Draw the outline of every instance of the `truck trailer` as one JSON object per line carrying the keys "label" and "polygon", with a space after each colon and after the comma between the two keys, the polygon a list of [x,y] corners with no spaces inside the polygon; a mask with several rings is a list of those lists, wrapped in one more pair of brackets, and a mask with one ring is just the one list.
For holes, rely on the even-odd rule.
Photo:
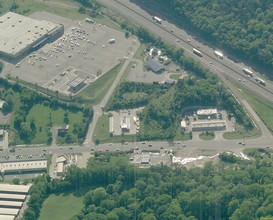
{"label": "truck trailer", "polygon": [[215,50],[214,53],[215,55],[221,59],[223,59],[223,53],[219,51]]}
{"label": "truck trailer", "polygon": [[253,72],[246,68],[244,68],[241,70],[249,76],[252,77],[253,76]]}
{"label": "truck trailer", "polygon": [[260,78],[256,77],[256,79],[255,79],[257,83],[262,85],[265,86],[266,84],[264,80]]}
{"label": "truck trailer", "polygon": [[162,20],[159,18],[155,16],[152,17],[154,21],[160,24],[162,23]]}
{"label": "truck trailer", "polygon": [[194,48],[193,49],[193,53],[199,56],[200,57],[204,56],[203,55],[200,51]]}

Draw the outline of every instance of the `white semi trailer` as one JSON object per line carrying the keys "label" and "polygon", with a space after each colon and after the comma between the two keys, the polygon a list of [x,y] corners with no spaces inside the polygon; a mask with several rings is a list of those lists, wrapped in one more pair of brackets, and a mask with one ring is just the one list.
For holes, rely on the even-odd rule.
{"label": "white semi trailer", "polygon": [[214,53],[216,56],[222,59],[223,59],[224,56],[222,52],[215,50]]}

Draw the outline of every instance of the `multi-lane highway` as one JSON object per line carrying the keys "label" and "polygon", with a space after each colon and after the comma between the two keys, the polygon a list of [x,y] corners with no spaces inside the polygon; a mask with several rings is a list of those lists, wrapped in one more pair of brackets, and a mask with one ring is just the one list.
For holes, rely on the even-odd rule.
{"label": "multi-lane highway", "polygon": [[[179,149],[183,150],[185,144],[187,149],[220,150],[224,151],[231,150],[239,150],[248,147],[271,147],[273,142],[271,134],[253,110],[241,96],[237,89],[231,84],[230,79],[233,78],[234,80],[245,79],[245,82],[241,81],[246,86],[264,97],[273,103],[273,86],[268,83],[265,87],[257,84],[253,78],[248,78],[242,71],[243,66],[232,61],[225,57],[222,59],[217,58],[213,53],[213,49],[197,41],[185,32],[174,25],[164,21],[160,24],[155,23],[150,15],[143,10],[137,5],[127,0],[99,0],[108,7],[126,16],[149,30],[163,39],[175,45],[184,49],[186,54],[201,62],[201,63],[209,68],[215,73],[219,75],[222,80],[236,96],[236,97],[244,106],[247,111],[261,130],[262,134],[259,138],[253,139],[244,139],[245,147],[237,143],[241,140],[225,140],[221,138],[210,141],[195,140],[184,142],[169,142],[165,141],[144,143],[146,142],[136,142],[123,145],[119,143],[115,144],[101,144],[96,146],[91,140],[98,117],[103,113],[101,107],[104,106],[117,85],[128,64],[127,60],[117,78],[100,104],[94,108],[95,115],[93,120],[90,124],[85,143],[81,146],[66,146],[60,147],[56,146],[46,147],[30,147],[18,149],[13,154],[6,149],[0,152],[0,156],[11,154],[17,155],[19,154],[26,155],[30,154],[35,155],[52,154],[75,153],[98,151],[120,151],[129,150],[137,148],[141,150],[146,150],[151,149],[155,150],[170,149]],[[204,56],[201,58],[192,53],[193,46],[202,52]],[[188,43],[187,39],[191,40]]]}
{"label": "multi-lane highway", "polygon": [[[217,74],[221,74],[224,77],[239,81],[240,80],[248,88],[262,96],[269,101],[273,103],[273,85],[266,81],[266,86],[261,85],[256,82],[255,79],[256,76],[260,77],[259,73],[254,73],[254,77],[249,78],[242,70],[245,66],[241,64],[236,63],[225,56],[223,60],[215,56],[214,49],[197,41],[183,30],[172,24],[168,22],[163,20],[161,25],[153,20],[151,15],[145,11],[137,5],[128,0],[100,0],[104,5],[131,19],[133,22],[137,23],[146,28],[156,35],[176,46],[184,49],[186,55],[190,56],[199,61],[213,72]],[[192,49],[196,48],[203,53],[203,57],[199,57],[193,54]],[[135,1],[141,4],[142,1]],[[151,10],[154,7],[150,7]],[[187,42],[189,38],[190,42]]]}

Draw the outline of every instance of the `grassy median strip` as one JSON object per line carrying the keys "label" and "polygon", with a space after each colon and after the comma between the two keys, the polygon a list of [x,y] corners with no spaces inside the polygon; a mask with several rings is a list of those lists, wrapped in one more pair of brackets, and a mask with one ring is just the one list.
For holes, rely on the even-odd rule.
{"label": "grassy median strip", "polygon": [[120,70],[124,63],[124,61],[122,61],[114,67],[95,81],[96,82],[92,83],[86,88],[78,94],[74,98],[81,103],[84,103],[90,105],[94,105],[99,104],[111,86],[113,82],[117,76]]}
{"label": "grassy median strip", "polygon": [[273,104],[263,98],[250,90],[246,89],[245,87],[241,87],[241,94],[243,95],[246,100],[252,107],[259,116],[264,123],[271,132],[273,133]]}

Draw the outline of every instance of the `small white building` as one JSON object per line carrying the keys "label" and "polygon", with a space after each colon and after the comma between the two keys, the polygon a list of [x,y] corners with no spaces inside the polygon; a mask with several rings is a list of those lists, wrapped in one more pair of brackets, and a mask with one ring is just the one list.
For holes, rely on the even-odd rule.
{"label": "small white building", "polygon": [[120,126],[122,131],[124,132],[128,132],[129,131],[131,126],[130,125],[130,118],[125,116],[121,118],[121,121]]}
{"label": "small white building", "polygon": [[2,109],[5,102],[6,101],[0,100],[0,111]]}
{"label": "small white building", "polygon": [[61,176],[63,174],[64,170],[64,163],[59,162],[58,164],[57,162],[57,169],[56,170],[57,176]]}
{"label": "small white building", "polygon": [[56,167],[57,165],[56,172],[57,176],[61,176],[64,172],[65,168],[65,164],[67,163],[68,159],[66,156],[62,155],[60,156],[56,159]]}
{"label": "small white building", "polygon": [[217,109],[200,109],[197,111],[197,115],[199,119],[203,119],[207,118],[205,119],[217,118],[217,113],[218,113]]}
{"label": "small white building", "polygon": [[184,120],[182,120],[180,124],[181,128],[181,129],[185,130],[187,126],[186,121]]}

